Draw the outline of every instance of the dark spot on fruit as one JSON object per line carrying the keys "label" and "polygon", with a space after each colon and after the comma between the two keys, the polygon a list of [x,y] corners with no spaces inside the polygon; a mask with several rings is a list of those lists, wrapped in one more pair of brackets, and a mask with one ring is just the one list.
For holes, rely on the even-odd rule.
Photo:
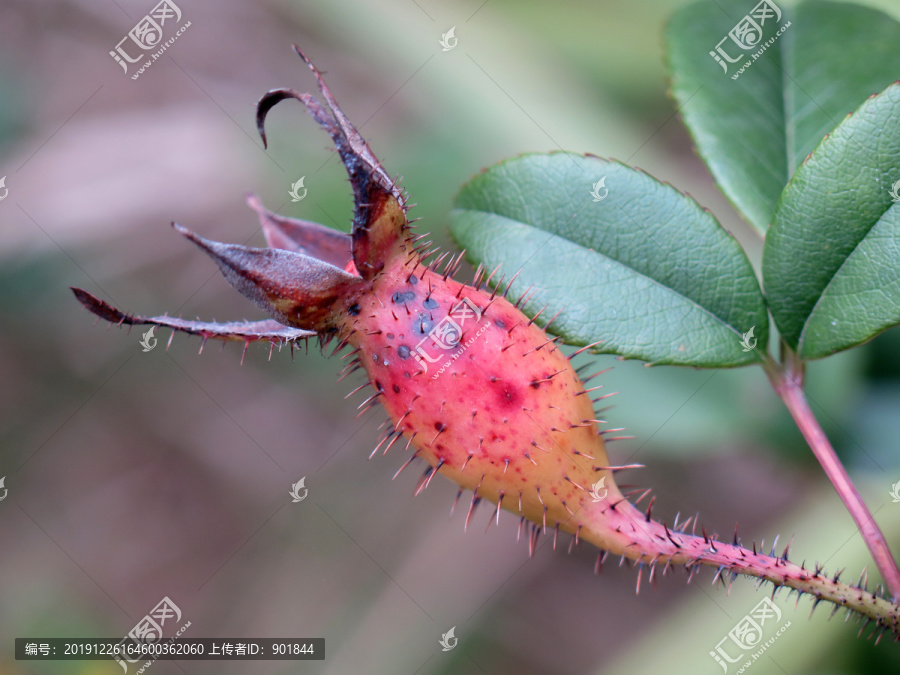
{"label": "dark spot on fruit", "polygon": [[396,393],[400,393],[401,390],[400,387],[396,384],[395,383],[392,387],[394,392]]}
{"label": "dark spot on fruit", "polygon": [[409,372],[408,371],[403,373],[405,378],[409,378],[411,377]]}
{"label": "dark spot on fruit", "polygon": [[349,314],[356,316],[357,315],[361,312],[361,308],[359,304],[353,304],[348,310]]}
{"label": "dark spot on fruit", "polygon": [[506,323],[503,321],[499,319],[495,321],[495,325],[496,325],[502,329],[506,329]]}
{"label": "dark spot on fruit", "polygon": [[424,313],[419,313],[415,322],[415,331],[421,334],[425,334],[433,328],[434,322]]}
{"label": "dark spot on fruit", "polygon": [[530,382],[530,386],[536,389],[538,389],[540,385],[540,381],[539,383],[537,380]]}
{"label": "dark spot on fruit", "polygon": [[442,431],[446,429],[446,425],[440,422],[436,422],[434,425],[435,429],[439,431]]}
{"label": "dark spot on fruit", "polygon": [[374,383],[377,390],[378,391],[383,391],[383,387],[380,382],[376,380]]}
{"label": "dark spot on fruit", "polygon": [[405,292],[397,291],[392,296],[392,301],[398,304],[414,300],[415,298],[415,294],[413,291],[409,291]]}
{"label": "dark spot on fruit", "polygon": [[393,340],[395,336],[391,333],[388,333],[387,336],[388,339]]}
{"label": "dark spot on fruit", "polygon": [[429,297],[424,300],[423,305],[426,309],[433,309],[438,307],[439,303],[434,299]]}
{"label": "dark spot on fruit", "polygon": [[[504,383],[495,388],[493,388],[499,404],[505,409],[512,409],[514,408],[518,410],[521,405],[521,395],[517,389],[508,383]],[[504,424],[508,424],[508,418],[504,417],[502,420]]]}
{"label": "dark spot on fruit", "polygon": [[410,348],[406,345],[400,345],[397,349],[398,356],[402,359],[408,359],[411,353]]}
{"label": "dark spot on fruit", "polygon": [[414,274],[409,276],[407,280],[410,284],[414,285],[418,284],[419,280]]}

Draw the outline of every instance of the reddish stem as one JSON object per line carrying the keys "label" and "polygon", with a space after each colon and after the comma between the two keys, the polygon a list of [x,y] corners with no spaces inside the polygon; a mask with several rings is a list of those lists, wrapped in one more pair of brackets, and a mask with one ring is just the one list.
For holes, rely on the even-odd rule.
{"label": "reddish stem", "polygon": [[803,390],[803,379],[802,362],[796,363],[789,352],[786,359],[790,372],[783,371],[772,361],[767,361],[765,369],[774,389],[786,406],[811,449],[849,512],[872,555],[885,584],[895,603],[900,602],[900,572],[881,531],[838,457],[809,406]]}

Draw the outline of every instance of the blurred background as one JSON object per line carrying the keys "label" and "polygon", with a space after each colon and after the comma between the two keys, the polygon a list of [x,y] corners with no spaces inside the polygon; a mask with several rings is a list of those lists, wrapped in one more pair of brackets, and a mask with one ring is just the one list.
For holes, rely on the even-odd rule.
{"label": "blurred background", "polygon": [[[286,102],[268,116],[269,151],[264,151],[254,128],[254,104],[268,88],[314,89],[314,80],[289,47],[296,41],[325,73],[330,88],[390,172],[403,175],[422,227],[452,249],[447,233],[450,202],[458,187],[481,168],[522,152],[566,149],[622,159],[691,194],[737,236],[757,264],[762,243],[717,191],[667,96],[660,32],[679,0],[550,3],[507,0],[176,1],[187,29],[136,79],[139,63],[125,73],[109,54],[155,0],[5,0],[0,7],[0,175],[9,191],[0,206],[0,469],[8,494],[0,504],[0,673],[122,673],[113,661],[16,662],[14,637],[122,637],[165,596],[192,622],[184,637],[325,637],[326,661],[156,662],[153,673],[501,673],[719,673],[709,652],[764,595],[740,578],[729,597],[705,570],[688,586],[680,569],[635,595],[636,570],[608,563],[599,577],[592,574],[595,552],[562,536],[555,552],[547,538],[532,559],[516,537],[516,518],[505,512],[487,534],[488,508],[463,533],[464,507],[447,517],[457,490],[442,478],[413,499],[418,472],[393,475],[405,459],[401,445],[367,462],[385,417],[379,408],[357,418],[359,375],[337,383],[342,363],[311,350],[294,355],[252,345],[241,367],[239,346],[210,345],[198,356],[199,339],[159,332],[159,348],[143,353],[140,330],[107,329],[80,307],[67,287],[79,285],[128,311],[230,320],[262,316],[226,284],[208,258],[170,229],[174,220],[219,241],[264,245],[244,195],[256,191],[271,209],[347,231],[351,214],[350,187],[327,137],[298,105]],[[744,542],[793,538],[792,558],[819,562],[854,579],[870,560],[850,519],[759,369],[703,371],[657,367],[599,357],[608,391],[619,391],[606,418],[635,437],[610,446],[612,462],[643,462],[648,468],[622,475],[623,483],[655,489],[654,515],[665,521],[699,511],[704,525],[727,539],[737,524]],[[900,551],[900,507],[888,493],[900,476],[900,333],[894,330],[855,350],[810,366],[809,390],[816,412],[895,549]],[[857,640],[857,627],[819,612],[808,622],[809,600],[795,604],[781,594],[778,605],[791,625],[757,664],[754,674],[900,672],[900,647]],[[308,498],[293,504],[288,491],[304,475]],[[302,176],[309,194],[294,204],[287,191]],[[453,26],[459,44],[444,53],[438,40]],[[443,653],[438,640],[453,626],[459,643]],[[896,2],[868,2],[900,19]]]}

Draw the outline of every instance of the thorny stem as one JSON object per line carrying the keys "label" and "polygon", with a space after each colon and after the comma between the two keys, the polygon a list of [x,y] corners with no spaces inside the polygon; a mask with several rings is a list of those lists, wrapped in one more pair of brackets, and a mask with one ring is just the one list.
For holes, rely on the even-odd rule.
{"label": "thorny stem", "polygon": [[[587,503],[582,506],[585,522],[579,532],[582,539],[607,552],[635,561],[639,567],[638,590],[644,567],[649,567],[649,580],[653,581],[657,565],[662,565],[663,575],[671,565],[683,565],[692,578],[698,564],[718,568],[712,583],[721,581],[730,584],[738,574],[759,578],[758,587],[765,581],[773,583],[773,598],[780,588],[785,587],[813,596],[813,611],[822,600],[835,604],[832,614],[843,607],[877,624],[874,633],[889,631],[900,641],[900,606],[867,589],[865,572],[861,575],[857,586],[840,582],[840,571],[832,578],[827,577],[818,565],[809,570],[788,560],[789,545],[778,558],[774,543],[770,554],[741,546],[736,536],[731,544],[720,540],[704,531],[700,537],[684,529],[670,529],[663,523],[650,519],[626,499],[612,503]],[[541,532],[541,523],[532,526],[532,540]],[[598,555],[598,569],[605,555]]]}
{"label": "thorny stem", "polygon": [[895,604],[900,602],[900,572],[881,531],[838,457],[810,408],[803,390],[803,364],[788,350],[783,350],[785,371],[768,358],[764,364],[764,368],[774,389],[786,406],[811,449],[849,512],[872,555],[876,565]]}

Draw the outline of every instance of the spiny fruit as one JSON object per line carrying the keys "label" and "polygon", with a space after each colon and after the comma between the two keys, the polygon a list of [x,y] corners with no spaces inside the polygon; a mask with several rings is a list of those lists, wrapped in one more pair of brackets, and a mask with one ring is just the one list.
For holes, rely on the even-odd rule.
{"label": "spiny fruit", "polygon": [[353,359],[344,374],[363,367],[374,391],[364,404],[382,403],[392,422],[372,454],[404,440],[408,459],[401,469],[418,457],[428,464],[416,493],[424,489],[438,472],[449,479],[473,494],[466,522],[481,501],[494,503],[496,520],[503,508],[520,516],[519,533],[528,522],[530,551],[545,528],[570,533],[599,547],[597,567],[608,552],[633,560],[638,568],[638,589],[645,567],[652,581],[658,566],[683,565],[692,575],[700,564],[717,568],[716,581],[745,574],[802,592],[856,611],[884,631],[900,636],[900,608],[875,593],[823,576],[820,568],[809,571],[781,557],[742,548],[736,538],[729,545],[697,530],[692,518],[670,527],[651,518],[652,499],[645,514],[624,498],[612,475],[623,467],[610,466],[599,421],[589,389],[576,372],[553,338],[506,299],[501,283],[479,271],[473,286],[459,283],[451,277],[464,255],[449,259],[442,274],[437,269],[447,254],[426,265],[433,252],[409,224],[405,197],[340,109],[313,64],[297,49],[316,77],[328,109],[313,96],[287,89],[272,90],[263,96],[257,107],[257,124],[265,144],[264,121],[271,107],[289,97],[300,101],[333,140],[349,174],[356,204],[350,236],[313,223],[286,218],[265,210],[254,196],[247,201],[258,214],[269,248],[260,249],[209,241],[175,224],[177,229],[212,256],[229,282],[273,318],[265,321],[221,324],[125,314],[83,290],[72,289],[90,311],[115,324],[156,324],[209,338],[250,342],[264,340],[275,346],[318,335],[323,348],[333,340],[338,351],[349,345]]}

